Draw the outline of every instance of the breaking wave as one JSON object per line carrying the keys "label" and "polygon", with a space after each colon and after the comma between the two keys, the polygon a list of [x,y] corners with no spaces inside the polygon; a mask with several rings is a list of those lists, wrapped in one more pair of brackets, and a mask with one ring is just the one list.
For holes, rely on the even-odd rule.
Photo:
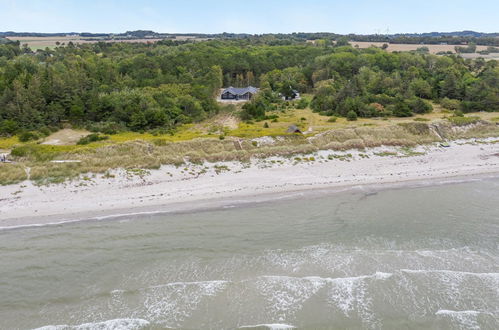
{"label": "breaking wave", "polygon": [[33,330],[140,330],[145,329],[150,326],[150,322],[142,319],[115,319],[101,322],[89,323],[74,326],[66,325],[51,325],[38,328]]}

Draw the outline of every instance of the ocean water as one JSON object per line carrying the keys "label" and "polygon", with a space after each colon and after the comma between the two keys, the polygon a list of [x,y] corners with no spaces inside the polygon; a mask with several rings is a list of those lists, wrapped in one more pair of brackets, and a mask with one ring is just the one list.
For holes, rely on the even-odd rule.
{"label": "ocean water", "polygon": [[387,190],[358,189],[347,192],[322,194],[253,205],[192,213],[127,216],[111,220],[82,222],[51,226],[0,231],[0,329],[227,329],[499,329],[499,180],[490,178],[477,181]]}

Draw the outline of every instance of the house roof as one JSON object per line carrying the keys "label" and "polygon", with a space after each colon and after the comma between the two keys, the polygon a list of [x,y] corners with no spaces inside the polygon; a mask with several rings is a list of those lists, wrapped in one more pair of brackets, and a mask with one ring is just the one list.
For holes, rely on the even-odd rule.
{"label": "house roof", "polygon": [[287,133],[301,133],[301,130],[295,125],[290,125],[288,128]]}
{"label": "house roof", "polygon": [[227,92],[228,92],[234,95],[243,95],[247,93],[256,94],[259,90],[258,88],[251,86],[244,88],[236,88],[231,86],[223,91],[223,94]]}

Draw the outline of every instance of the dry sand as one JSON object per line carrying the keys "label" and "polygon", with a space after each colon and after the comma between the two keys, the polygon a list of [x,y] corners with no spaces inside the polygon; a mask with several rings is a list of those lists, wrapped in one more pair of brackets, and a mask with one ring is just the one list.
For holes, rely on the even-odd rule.
{"label": "dry sand", "polygon": [[[349,151],[345,152],[323,151],[311,155],[290,158],[271,158],[263,160],[254,160],[250,164],[226,163],[196,165],[192,164],[179,167],[165,166],[148,174],[116,170],[112,179],[101,174],[64,184],[37,187],[30,182],[0,187],[0,228],[10,228],[106,217],[119,214],[186,211],[196,209],[218,207],[230,207],[237,204],[300,196],[306,191],[318,191],[322,188],[331,190],[385,186],[389,184],[399,184],[424,180],[431,183],[441,179],[486,174],[499,176],[499,143],[493,143],[494,138],[478,141],[472,140],[451,142],[451,148],[444,148],[437,145],[419,147],[413,150],[425,154],[409,155],[396,147],[383,147],[362,151]],[[391,154],[397,152],[397,157]]]}

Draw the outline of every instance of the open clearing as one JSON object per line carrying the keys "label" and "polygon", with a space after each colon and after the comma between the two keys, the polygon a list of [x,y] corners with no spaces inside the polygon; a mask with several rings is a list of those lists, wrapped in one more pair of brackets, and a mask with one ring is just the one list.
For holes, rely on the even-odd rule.
{"label": "open clearing", "polygon": [[75,145],[82,137],[87,136],[91,132],[84,130],[63,129],[47,137],[42,144],[47,145],[55,145],[59,146],[66,145]]}
{"label": "open clearing", "polygon": [[208,40],[187,36],[178,36],[172,39],[149,38],[137,39],[114,39],[92,38],[84,38],[77,35],[73,36],[68,36],[62,37],[7,37],[7,39],[14,41],[20,41],[21,44],[26,44],[34,50],[57,47],[57,41],[62,45],[71,42],[75,44],[83,44],[103,42],[108,43],[112,43],[116,42],[121,43],[154,43],[163,40],[180,40],[178,41],[193,40],[197,41]]}
{"label": "open clearing", "polygon": [[[114,39],[92,38],[84,38],[77,35],[69,35],[64,37],[7,37],[7,39],[14,41],[19,41],[23,44],[27,44],[31,48],[35,50],[39,49],[52,48],[56,47],[58,41],[61,45],[71,42],[77,44],[81,44],[102,42],[111,43],[115,42],[124,43],[154,43],[163,40],[175,40],[184,41],[188,40],[199,41],[209,40],[205,38],[198,38],[191,36],[177,36],[171,39],[150,38],[138,39]],[[387,51],[391,52],[398,51],[413,51],[421,47],[429,47],[430,53],[435,54],[439,52],[447,52],[449,51],[455,53],[455,47],[464,45],[450,45],[406,44],[392,44],[388,43]],[[381,47],[386,43],[382,42],[356,42],[354,41],[349,43],[354,47],[357,46],[360,48],[368,48],[372,46]],[[487,58],[499,58],[499,54],[482,55],[478,54],[463,54],[463,57],[470,58],[482,57]],[[477,46],[477,51],[487,50],[487,46]]]}
{"label": "open clearing", "polygon": [[[451,45],[417,44],[394,44],[386,43],[388,46],[387,51],[391,52],[398,51],[414,51],[422,47],[428,47],[430,53],[435,54],[439,52],[447,52],[449,51],[455,53],[455,47],[464,45]],[[349,42],[353,47],[357,46],[362,49],[364,48],[368,48],[372,46],[381,47],[385,44],[384,42]],[[487,50],[487,46],[477,46],[477,51]]]}

